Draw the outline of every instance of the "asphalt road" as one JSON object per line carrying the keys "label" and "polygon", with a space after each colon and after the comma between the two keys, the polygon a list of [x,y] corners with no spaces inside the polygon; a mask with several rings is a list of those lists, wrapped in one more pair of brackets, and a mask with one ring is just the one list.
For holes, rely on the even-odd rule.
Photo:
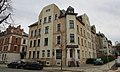
{"label": "asphalt road", "polygon": [[112,62],[108,64],[97,66],[86,64],[87,65],[82,65],[79,67],[63,67],[63,71],[59,70],[62,68],[58,67],[44,67],[44,69],[42,70],[31,70],[19,69],[15,69],[7,68],[7,66],[5,65],[0,65],[0,72],[120,72],[120,67],[116,67],[115,64],[114,60],[113,62]]}
{"label": "asphalt road", "polygon": [[31,70],[21,69],[17,69],[4,67],[0,67],[0,72],[85,72],[83,71],[73,71],[63,70],[63,71],[56,69],[57,70],[53,69],[55,70],[49,69],[37,70]]}

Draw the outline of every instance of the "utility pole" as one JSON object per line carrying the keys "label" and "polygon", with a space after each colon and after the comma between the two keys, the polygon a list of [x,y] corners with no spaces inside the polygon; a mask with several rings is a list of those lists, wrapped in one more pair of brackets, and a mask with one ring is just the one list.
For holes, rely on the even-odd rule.
{"label": "utility pole", "polygon": [[61,51],[61,72],[62,70],[62,37],[63,35],[61,31],[60,30],[61,36],[61,45],[60,43]]}

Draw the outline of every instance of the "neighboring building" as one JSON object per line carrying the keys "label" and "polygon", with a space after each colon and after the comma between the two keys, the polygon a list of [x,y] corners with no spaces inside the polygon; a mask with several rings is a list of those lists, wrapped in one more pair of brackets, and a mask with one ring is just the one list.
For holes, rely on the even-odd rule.
{"label": "neighboring building", "polygon": [[[77,65],[85,63],[87,58],[96,58],[96,54],[95,37],[94,39],[96,31],[95,26],[90,26],[89,20],[86,14],[79,16],[76,15],[78,14],[74,12],[74,7],[73,9],[70,5],[65,12],[65,10],[60,10],[54,3],[43,8],[39,16],[38,21],[31,25],[29,27],[28,43],[26,59],[29,60],[38,60],[42,61],[47,65],[56,65],[60,66],[61,64],[61,57],[62,59],[62,65],[65,66],[77,66]],[[91,30],[92,28],[92,32]],[[88,39],[89,37],[89,41]]]}
{"label": "neighboring building", "polygon": [[6,30],[6,31],[0,33],[0,62],[8,63],[16,60],[20,60],[20,56],[21,58],[20,54],[25,55],[25,53],[27,46],[27,39],[28,35],[24,32],[23,33],[23,28],[22,30],[20,25],[16,27],[9,25],[9,26]]}
{"label": "neighboring building", "polygon": [[96,29],[94,24],[92,27],[91,25],[91,35],[92,45],[91,43],[93,51],[92,54],[93,52],[93,58],[97,58],[96,47],[96,39],[95,41],[96,37]]}
{"label": "neighboring building", "polygon": [[104,55],[112,55],[112,42],[109,40],[107,38],[104,34],[99,32],[99,33],[96,34],[97,38],[98,38],[99,46],[97,46],[97,50],[98,48],[97,53],[98,57],[100,57]]}
{"label": "neighboring building", "polygon": [[112,47],[113,51],[113,54],[117,56],[120,55],[120,42],[119,42],[115,43],[116,44]]}

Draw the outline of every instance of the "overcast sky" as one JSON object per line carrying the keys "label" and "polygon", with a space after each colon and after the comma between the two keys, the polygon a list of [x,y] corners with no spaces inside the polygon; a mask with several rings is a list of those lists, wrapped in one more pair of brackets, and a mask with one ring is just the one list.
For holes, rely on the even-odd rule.
{"label": "overcast sky", "polygon": [[28,26],[37,21],[38,17],[38,16],[40,12],[45,6],[53,3],[57,5],[60,9],[64,9],[66,10],[68,6],[72,6],[79,15],[86,13],[88,15],[91,25],[95,25],[98,33],[99,31],[105,34],[105,35],[108,39],[112,40],[113,44],[116,41],[120,41],[120,0],[12,0],[13,2],[14,12],[14,16],[15,24],[20,25],[18,24],[22,25],[22,27],[27,34],[29,30]]}

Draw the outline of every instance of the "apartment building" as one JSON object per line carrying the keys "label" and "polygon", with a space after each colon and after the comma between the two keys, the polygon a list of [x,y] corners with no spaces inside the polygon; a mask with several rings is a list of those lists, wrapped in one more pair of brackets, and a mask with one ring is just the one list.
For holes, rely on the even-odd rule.
{"label": "apartment building", "polygon": [[99,32],[100,33],[95,34],[97,35],[98,43],[99,45],[97,47],[98,51],[98,55],[97,53],[98,57],[100,57],[106,55],[112,55],[112,42],[109,40],[108,39],[104,34]]}
{"label": "apartment building", "polygon": [[[37,60],[42,61],[46,64],[44,65],[56,65],[60,66],[62,62],[63,67],[64,66],[78,66],[80,62],[80,64],[81,64],[85,63],[87,58],[90,58],[97,57],[93,55],[97,52],[93,51],[97,48],[93,48],[96,47],[91,45],[95,43],[95,39],[93,42],[92,39],[93,36],[93,40],[96,32],[94,31],[95,29],[94,25],[92,28],[93,31],[91,31],[91,28],[88,16],[85,14],[78,16],[78,13],[75,13],[73,8],[70,6],[66,9],[68,10],[61,10],[54,4],[50,4],[52,5],[45,6],[40,13],[38,19],[38,21],[30,25],[29,28],[28,42],[27,51],[26,60]],[[91,36],[92,34],[92,37]]]}
{"label": "apartment building", "polygon": [[28,35],[24,32],[20,25],[16,27],[9,25],[7,29],[5,30],[7,31],[1,32],[0,33],[0,62],[7,63],[9,63],[16,60],[20,60],[22,55],[23,58],[25,55],[26,50],[27,46],[27,39]]}

